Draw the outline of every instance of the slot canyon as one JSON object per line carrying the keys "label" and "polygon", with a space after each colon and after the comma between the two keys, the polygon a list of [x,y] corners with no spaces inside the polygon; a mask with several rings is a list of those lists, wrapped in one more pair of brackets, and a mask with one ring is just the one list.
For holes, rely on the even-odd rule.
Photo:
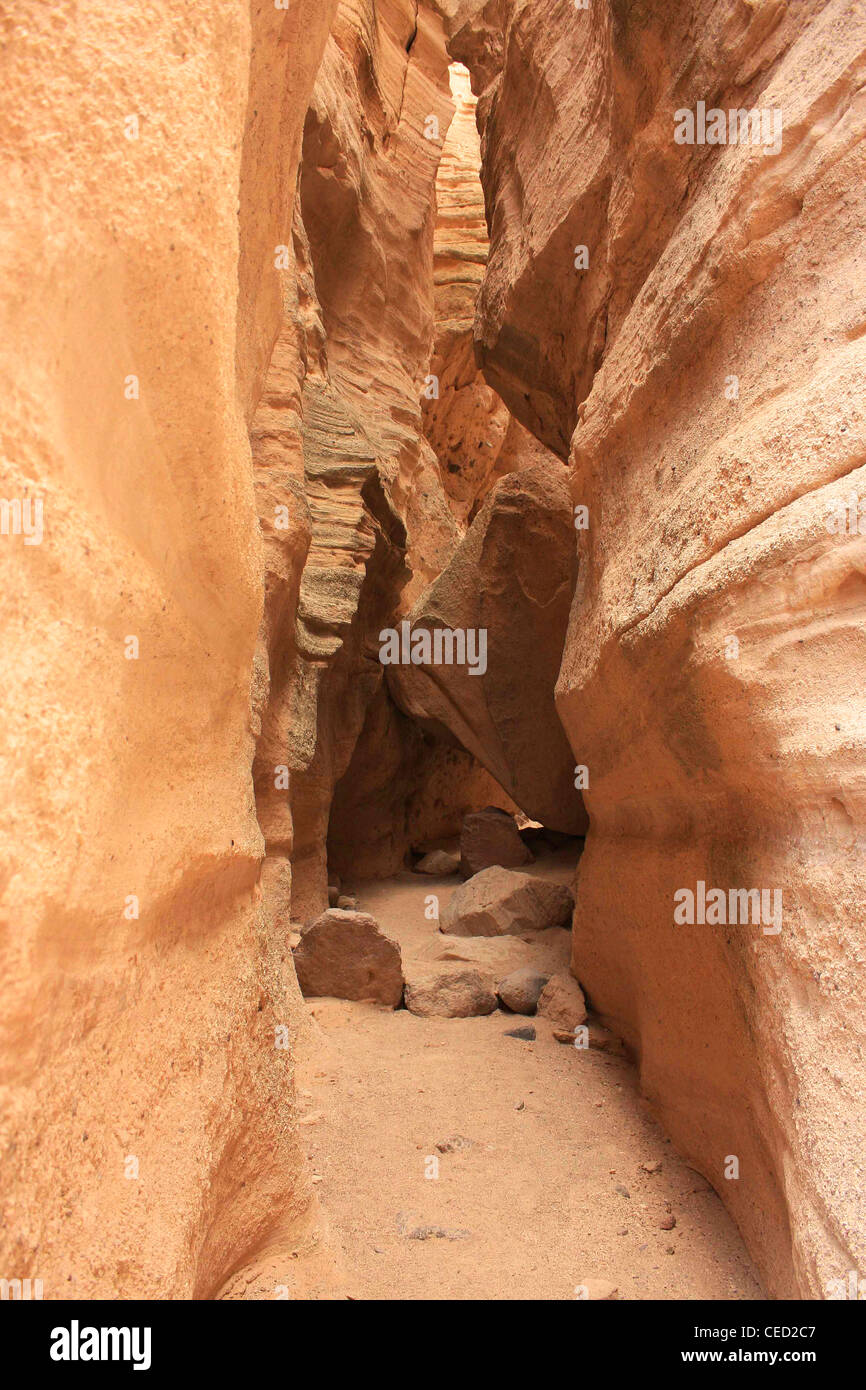
{"label": "slot canyon", "polygon": [[866,6],[858,0],[80,0],[7,0],[0,12],[2,559],[2,1097],[0,1279],[38,1281],[45,1300],[834,1300],[851,1274],[866,1289],[866,694],[866,301]]}

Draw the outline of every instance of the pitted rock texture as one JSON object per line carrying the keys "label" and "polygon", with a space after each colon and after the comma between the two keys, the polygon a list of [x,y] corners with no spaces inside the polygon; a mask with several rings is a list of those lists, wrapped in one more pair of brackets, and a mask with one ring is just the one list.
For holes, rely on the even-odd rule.
{"label": "pitted rock texture", "polygon": [[[861,302],[866,114],[859,95],[866,69],[866,12],[851,0],[751,5],[592,4],[582,12],[565,0],[503,0],[502,5],[449,5],[453,53],[474,70],[492,245],[475,330],[485,374],[518,418],[571,465],[573,501],[589,508],[589,528],[579,533],[580,570],[558,689],[558,707],[578,763],[588,766],[591,829],[580,871],[574,964],[596,1007],[640,1054],[644,1087],[680,1148],[712,1181],[739,1222],[772,1295],[824,1297],[830,1280],[866,1263],[863,1158],[866,1123],[861,1064],[866,997],[863,954],[864,723],[855,671],[864,622],[863,537],[827,524],[834,498],[863,492],[865,311]],[[757,887],[782,892],[783,922],[778,935],[750,925],[674,925],[674,894],[702,883],[725,890]],[[782,149],[674,142],[675,112],[707,106],[782,112]],[[493,12],[504,20],[499,57],[486,44]],[[739,1156],[740,1180],[725,1180],[726,1155]],[[588,247],[588,269],[575,269],[575,247]]]}

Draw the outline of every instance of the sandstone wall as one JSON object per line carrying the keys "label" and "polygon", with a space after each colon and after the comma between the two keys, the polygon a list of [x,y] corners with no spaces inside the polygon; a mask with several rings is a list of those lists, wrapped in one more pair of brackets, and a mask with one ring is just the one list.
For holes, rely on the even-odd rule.
{"label": "sandstone wall", "polygon": [[[571,463],[573,500],[590,508],[557,700],[577,760],[588,765],[590,830],[579,876],[573,964],[594,1005],[636,1048],[645,1088],[679,1147],[711,1180],[735,1214],[773,1295],[826,1297],[827,1280],[866,1266],[864,1194],[863,963],[864,710],[861,684],[866,550],[861,535],[828,532],[828,503],[864,488],[863,330],[864,118],[862,95],[866,14],[849,0],[785,3],[594,3],[581,12],[568,0],[513,0],[500,6],[451,5],[452,52],[475,69],[492,242],[475,337],[487,377],[520,420]],[[751,926],[673,926],[674,891],[706,886],[781,889],[784,921],[778,936]],[[782,110],[783,149],[675,144],[673,113],[698,105]],[[507,21],[498,63],[483,46],[484,27],[497,7]],[[574,269],[576,246],[588,247],[589,269]],[[725,1178],[729,1155],[739,1157],[739,1179]]]}
{"label": "sandstone wall", "polygon": [[4,698],[2,853],[2,1274],[43,1279],[45,1297],[210,1296],[267,1247],[287,1249],[303,1239],[312,1214],[293,1133],[290,1053],[274,1050],[274,1027],[286,1014],[281,943],[263,935],[257,883],[262,849],[251,784],[250,676],[262,604],[261,563],[246,424],[279,324],[272,251],[291,225],[292,164],[331,9],[224,0],[202,8],[167,0],[141,7],[96,0],[12,1],[4,15],[2,110],[3,186],[7,205],[1,234],[3,497],[43,501],[42,545],[1,536]]}

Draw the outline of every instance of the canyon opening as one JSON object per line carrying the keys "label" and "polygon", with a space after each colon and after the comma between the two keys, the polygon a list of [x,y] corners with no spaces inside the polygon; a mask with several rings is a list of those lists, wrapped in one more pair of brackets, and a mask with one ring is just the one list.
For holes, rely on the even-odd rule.
{"label": "canyon opening", "polygon": [[[557,1300],[614,1304],[845,1301],[866,1297],[866,537],[866,241],[866,6],[853,0],[122,0],[7,0],[2,10],[2,527],[2,1108],[0,1293],[5,1301]],[[109,1343],[86,1308],[55,1340],[68,1360],[139,1346],[137,1325]]]}

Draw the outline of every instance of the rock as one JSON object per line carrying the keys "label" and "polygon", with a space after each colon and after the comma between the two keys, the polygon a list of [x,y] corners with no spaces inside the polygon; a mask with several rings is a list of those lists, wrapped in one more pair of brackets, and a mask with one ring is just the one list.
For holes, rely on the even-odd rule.
{"label": "rock", "polygon": [[662,1218],[659,1223],[659,1228],[663,1230],[671,1230],[675,1228],[677,1223],[676,1218],[672,1213]]}
{"label": "rock", "polygon": [[490,972],[498,981],[522,967],[531,967],[548,977],[557,972],[567,972],[570,955],[570,932],[558,927],[545,929],[533,934],[526,940],[518,936],[481,937],[477,936],[454,936],[442,931],[434,933],[420,954],[427,960],[453,960],[472,964]]}
{"label": "rock", "polygon": [[503,1036],[512,1037],[519,1040],[532,1041],[536,1040],[536,1029],[532,1026],[523,1026],[510,1030],[506,1030]]}
{"label": "rock", "polygon": [[530,934],[552,927],[561,927],[570,922],[574,902],[571,892],[565,886],[499,867],[491,867],[475,875],[455,890],[440,916],[440,932],[461,936],[490,936]]}
{"label": "rock", "polygon": [[584,995],[577,981],[570,975],[559,974],[551,977],[544,987],[538,1002],[538,1012],[556,1025],[558,1029],[572,1031],[579,1025],[584,1023],[587,1017],[587,1013]]}
{"label": "rock", "polygon": [[465,1151],[473,1147],[474,1141],[462,1135],[456,1134],[437,1142],[435,1147],[441,1154]]}
{"label": "rock", "polygon": [[623,1184],[619,1184],[615,1186],[615,1191],[626,1199],[630,1199],[630,1192]]}
{"label": "rock", "polygon": [[426,875],[446,877],[457,873],[460,865],[460,853],[441,850],[435,850],[425,855],[414,867],[413,872]]}
{"label": "rock", "polygon": [[497,993],[501,1002],[514,1013],[530,1015],[535,1013],[539,997],[549,978],[530,967],[525,967],[509,974],[497,984]]}
{"label": "rock", "polygon": [[[553,24],[550,0],[504,0],[456,8],[450,51],[469,65],[478,99],[491,249],[476,316],[476,355],[485,377],[518,418],[569,465],[574,501],[587,509],[578,537],[580,597],[571,612],[555,696],[576,762],[589,768],[594,835],[581,869],[572,966],[601,1014],[620,1022],[675,1141],[704,1171],[720,1174],[719,1155],[737,1154],[750,1183],[717,1183],[774,1299],[819,1298],[829,1270],[862,1268],[866,1198],[853,1180],[866,1145],[861,1064],[866,1046],[866,974],[863,970],[866,887],[862,787],[866,734],[852,645],[863,602],[863,536],[843,521],[844,498],[866,496],[863,320],[852,262],[862,244],[865,148],[861,120],[835,125],[834,176],[817,155],[827,111],[851,100],[863,67],[862,5],[843,0],[834,25],[824,0],[777,6],[770,38],[767,6],[694,1],[686,25],[663,3],[605,5],[611,24]],[[733,139],[715,160],[701,142],[677,143],[674,112],[695,113],[709,86],[728,105],[775,117],[777,139],[760,153]],[[780,889],[782,924],[674,925],[675,894],[696,893]],[[527,72],[538,73],[548,115],[540,131]],[[502,46],[489,44],[494,7],[506,22]]]}
{"label": "rock", "polygon": [[339,887],[333,885],[329,885],[327,891],[328,903],[330,907],[335,908],[337,907],[341,896]]}
{"label": "rock", "polygon": [[484,669],[463,664],[388,665],[387,684],[402,711],[433,729],[446,730],[482,763],[514,802],[535,820],[570,833],[583,834],[588,823],[581,794],[574,786],[574,759],[555,711],[554,695],[576,576],[574,516],[566,469],[548,453],[543,460],[501,478],[487,497],[443,571],[417,601],[407,617],[414,633],[439,631],[485,633]]}
{"label": "rock", "polygon": [[587,1024],[589,1048],[614,1056],[623,1057],[627,1055],[626,1049],[622,1041],[617,1036],[594,1021],[590,1021]]}
{"label": "rock", "polygon": [[643,1162],[638,1166],[648,1174],[653,1175],[661,1171],[663,1165],[662,1160],[652,1160],[654,1161]]}
{"label": "rock", "polygon": [[426,965],[413,963],[406,966],[405,995],[405,1006],[411,1013],[424,1017],[465,1017],[490,1014],[497,1009],[497,1001],[492,976],[475,968],[443,965]]}
{"label": "rock", "polygon": [[594,1277],[584,1277],[577,1287],[577,1297],[591,1301],[615,1301],[618,1297],[618,1287],[611,1281]]}
{"label": "rock", "polygon": [[533,856],[519,833],[513,816],[497,808],[488,807],[483,810],[469,815],[464,819],[460,841],[460,869],[466,878],[494,865],[513,868],[532,862]]}
{"label": "rock", "polygon": [[358,900],[354,896],[342,895],[338,898],[336,906],[340,909],[347,911],[356,911],[358,907]]}
{"label": "rock", "polygon": [[306,997],[324,996],[354,1000],[372,1000],[396,1008],[402,1000],[403,986],[400,946],[384,934],[373,917],[364,913],[333,908],[328,910],[304,930],[293,956],[300,987]]}

